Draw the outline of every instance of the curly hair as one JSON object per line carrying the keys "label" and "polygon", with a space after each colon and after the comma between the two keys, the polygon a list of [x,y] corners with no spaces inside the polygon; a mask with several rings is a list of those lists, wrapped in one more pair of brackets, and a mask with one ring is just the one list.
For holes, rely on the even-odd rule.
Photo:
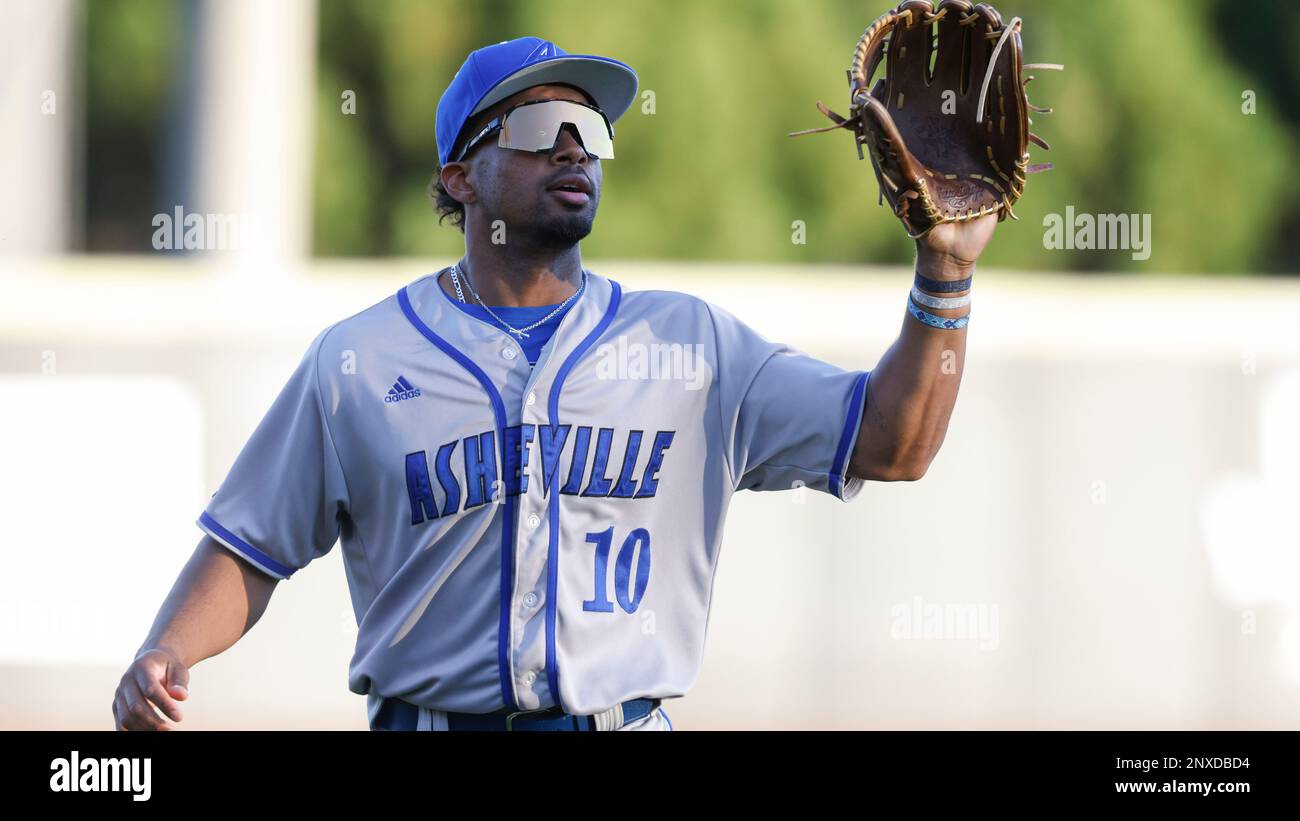
{"label": "curly hair", "polygon": [[441,166],[438,166],[434,171],[427,190],[435,211],[439,215],[438,222],[441,226],[444,221],[448,221],[463,234],[465,230],[465,212],[464,205],[452,197],[442,184],[440,178]]}
{"label": "curly hair", "polygon": [[[440,227],[446,220],[464,235],[466,217],[464,205],[451,196],[441,182],[440,174],[443,166],[438,164],[434,171],[427,190],[435,211],[438,215],[438,223]],[[462,127],[453,144],[450,156],[457,156],[458,150],[469,137],[483,127],[491,118],[491,111],[484,111],[470,117]]]}

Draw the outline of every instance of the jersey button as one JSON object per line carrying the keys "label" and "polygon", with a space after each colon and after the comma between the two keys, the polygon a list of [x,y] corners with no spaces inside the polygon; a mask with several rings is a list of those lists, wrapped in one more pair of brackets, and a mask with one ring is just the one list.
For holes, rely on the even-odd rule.
{"label": "jersey button", "polygon": [[502,349],[501,353],[502,357],[508,360],[512,360],[516,358],[517,354],[516,349],[508,347]]}
{"label": "jersey button", "polygon": [[529,592],[524,598],[524,603],[526,607],[531,608],[537,605],[538,599],[536,592]]}
{"label": "jersey button", "polygon": [[526,400],[526,404],[530,406],[534,405],[536,401],[536,396],[535,392],[531,391],[528,395]]}
{"label": "jersey button", "polygon": [[540,524],[540,518],[535,514],[530,514],[527,519],[527,523],[530,528],[537,528]]}
{"label": "jersey button", "polygon": [[537,680],[537,675],[534,671],[530,671],[525,674],[524,679],[526,685],[530,686]]}

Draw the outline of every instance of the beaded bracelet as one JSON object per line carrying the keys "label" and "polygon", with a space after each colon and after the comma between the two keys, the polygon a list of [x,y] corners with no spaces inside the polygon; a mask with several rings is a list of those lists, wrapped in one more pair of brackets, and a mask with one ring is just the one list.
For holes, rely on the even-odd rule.
{"label": "beaded bracelet", "polygon": [[939,329],[950,330],[962,329],[969,323],[970,313],[954,318],[947,318],[928,313],[909,298],[908,305],[908,311],[915,318],[928,326]]}

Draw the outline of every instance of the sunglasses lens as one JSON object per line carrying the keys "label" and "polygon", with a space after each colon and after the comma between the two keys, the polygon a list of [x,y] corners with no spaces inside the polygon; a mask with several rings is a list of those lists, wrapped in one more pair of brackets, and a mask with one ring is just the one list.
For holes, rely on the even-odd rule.
{"label": "sunglasses lens", "polygon": [[505,118],[498,143],[502,147],[530,151],[544,151],[553,148],[563,124],[570,123],[578,130],[584,150],[601,159],[614,158],[613,144],[609,126],[604,116],[598,111],[572,102],[560,100],[549,100],[541,103],[523,105],[511,110]]}

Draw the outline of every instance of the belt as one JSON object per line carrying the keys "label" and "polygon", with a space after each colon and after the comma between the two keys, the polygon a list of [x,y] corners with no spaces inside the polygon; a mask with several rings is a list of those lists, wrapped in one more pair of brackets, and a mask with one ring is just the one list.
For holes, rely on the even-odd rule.
{"label": "belt", "polygon": [[[543,710],[489,713],[485,714],[446,712],[448,730],[455,731],[594,731],[612,722],[598,721],[598,715],[576,715],[567,713],[555,706]],[[399,699],[387,697],[382,700],[372,730],[417,730],[420,706]],[[661,704],[661,699],[640,698],[624,702],[611,711],[616,718],[621,707],[622,720],[618,727],[628,724],[652,714]]]}

